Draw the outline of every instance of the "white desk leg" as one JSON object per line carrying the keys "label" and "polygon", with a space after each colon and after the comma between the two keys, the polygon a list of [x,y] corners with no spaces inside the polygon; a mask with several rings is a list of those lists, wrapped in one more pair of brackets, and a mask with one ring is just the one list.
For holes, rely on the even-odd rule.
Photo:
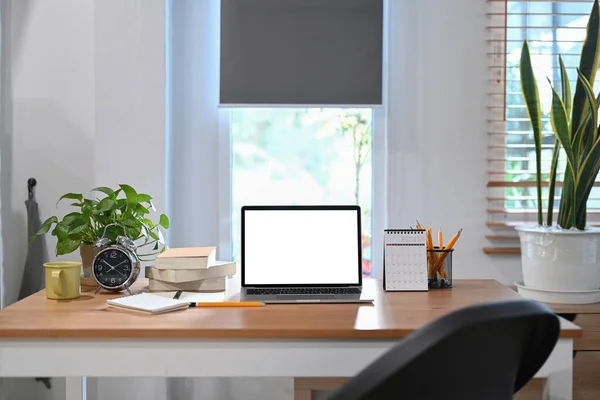
{"label": "white desk leg", "polygon": [[557,356],[558,366],[553,371],[549,373],[544,385],[543,400],[573,400],[573,339],[560,339],[555,348],[555,352]]}
{"label": "white desk leg", "polygon": [[85,400],[85,396],[83,391],[84,387],[84,382],[85,378],[73,377],[68,377],[64,380],[66,381],[65,390],[65,400]]}
{"label": "white desk leg", "polygon": [[84,400],[97,400],[98,396],[98,378],[83,377],[84,385],[84,394],[85,392]]}

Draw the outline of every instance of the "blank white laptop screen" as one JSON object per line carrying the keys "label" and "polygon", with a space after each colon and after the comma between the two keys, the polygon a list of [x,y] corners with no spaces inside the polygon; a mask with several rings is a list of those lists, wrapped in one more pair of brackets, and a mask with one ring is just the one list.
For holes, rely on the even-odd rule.
{"label": "blank white laptop screen", "polygon": [[359,212],[355,209],[310,209],[280,210],[246,209],[244,216],[243,233],[244,237],[243,252],[244,275],[245,285],[322,285],[333,284],[358,285],[360,281],[359,252]]}

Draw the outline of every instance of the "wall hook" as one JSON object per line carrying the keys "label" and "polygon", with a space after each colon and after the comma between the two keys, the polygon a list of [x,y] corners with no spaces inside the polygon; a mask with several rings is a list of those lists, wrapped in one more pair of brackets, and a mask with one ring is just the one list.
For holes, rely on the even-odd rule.
{"label": "wall hook", "polygon": [[33,196],[33,193],[34,189],[37,184],[37,182],[35,178],[29,178],[27,182],[28,193],[30,200]]}

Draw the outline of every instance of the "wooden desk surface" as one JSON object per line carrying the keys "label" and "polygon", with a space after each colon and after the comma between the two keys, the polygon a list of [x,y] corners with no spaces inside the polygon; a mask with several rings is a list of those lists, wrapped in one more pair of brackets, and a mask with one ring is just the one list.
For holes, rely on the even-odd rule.
{"label": "wooden desk surface", "polygon": [[[0,338],[240,338],[244,339],[259,338],[349,338],[394,339],[404,337],[432,320],[458,308],[485,301],[518,298],[519,294],[494,280],[455,280],[453,289],[424,292],[401,292],[387,293],[382,290],[381,281],[366,279],[363,288],[375,296],[374,304],[327,304],[269,305],[257,308],[195,308],[158,315],[152,315],[108,309],[106,299],[124,294],[84,293],[78,300],[64,301],[48,300],[42,291],[11,305],[0,311]],[[581,330],[575,325],[563,319],[561,337],[581,337]],[[235,298],[240,289],[233,282],[228,292],[228,297]],[[136,284],[139,290],[147,282],[141,278]]]}

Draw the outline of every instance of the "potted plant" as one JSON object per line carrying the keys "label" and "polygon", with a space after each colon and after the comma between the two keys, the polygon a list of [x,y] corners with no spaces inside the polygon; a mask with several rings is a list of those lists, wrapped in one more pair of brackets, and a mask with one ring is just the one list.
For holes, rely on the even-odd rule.
{"label": "potted plant", "polygon": [[[552,92],[550,107],[550,120],[554,136],[554,143],[549,175],[547,182],[542,182],[541,160],[542,156],[542,112],[537,83],[533,70],[528,43],[524,41],[520,61],[520,76],[522,92],[532,129],[535,146],[537,201],[537,225],[517,227],[520,239],[523,280],[523,286],[540,291],[553,292],[561,296],[562,302],[569,302],[567,294],[571,293],[574,302],[586,301],[576,295],[586,292],[599,292],[600,284],[600,230],[587,226],[587,202],[600,168],[600,134],[598,112],[600,99],[595,96],[593,87],[600,60],[600,14],[598,0],[594,0],[589,18],[578,67],[575,93],[572,98],[567,70],[559,54],[560,78],[560,90],[555,89],[548,79]],[[557,183],[557,170],[560,153],[567,159],[562,182]],[[544,219],[542,186],[548,186],[547,209]],[[562,185],[559,204],[554,210],[556,185]],[[558,211],[556,225],[554,219],[554,211]]]}
{"label": "potted plant", "polygon": [[165,250],[164,238],[160,228],[169,229],[169,218],[164,214],[160,214],[158,222],[153,222],[148,216],[151,210],[155,211],[151,195],[139,193],[130,185],[122,184],[116,190],[106,187],[98,187],[91,190],[102,195],[100,198],[87,198],[78,193],[68,193],[61,196],[57,203],[63,200],[73,200],[71,205],[76,210],[67,214],[60,220],[55,216],[49,217],[30,240],[51,230],[51,234],[57,238],[55,253],[59,256],[71,253],[79,249],[82,262],[83,278],[92,278],[92,261],[96,253],[95,244],[103,235],[110,240],[109,244],[114,244],[117,236],[126,236],[138,243],[137,254],[141,261],[152,261],[154,257]]}

